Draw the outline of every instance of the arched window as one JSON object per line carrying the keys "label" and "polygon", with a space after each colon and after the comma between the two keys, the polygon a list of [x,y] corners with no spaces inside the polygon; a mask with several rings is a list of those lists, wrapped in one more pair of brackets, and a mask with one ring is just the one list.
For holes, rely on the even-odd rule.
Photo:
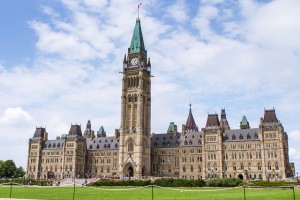
{"label": "arched window", "polygon": [[242,140],[243,138],[242,134],[240,134],[239,139]]}
{"label": "arched window", "polygon": [[247,139],[251,139],[251,137],[249,133],[247,135]]}
{"label": "arched window", "polygon": [[134,150],[134,144],[132,140],[129,140],[128,143],[128,150],[129,152],[133,152]]}
{"label": "arched window", "polygon": [[275,164],[275,170],[279,170],[279,166],[277,162]]}
{"label": "arched window", "polygon": [[224,171],[227,171],[227,165],[228,164],[224,163]]}
{"label": "arched window", "polygon": [[194,170],[192,165],[190,170],[191,170],[192,173]]}
{"label": "arched window", "polygon": [[97,149],[99,149],[99,144],[97,144]]}
{"label": "arched window", "polygon": [[236,171],[236,165],[237,164],[233,163],[233,171]]}
{"label": "arched window", "polygon": [[255,133],[254,138],[257,139],[258,139],[258,137],[257,133]]}
{"label": "arched window", "polygon": [[268,170],[272,170],[272,164],[270,163],[268,163]]}
{"label": "arched window", "polygon": [[217,165],[218,164],[214,163],[214,170],[217,170]]}
{"label": "arched window", "polygon": [[261,167],[261,163],[258,163],[257,167],[258,165],[258,170],[259,170],[263,169]]}
{"label": "arched window", "polygon": [[116,148],[118,148],[118,144],[116,142],[115,147]]}

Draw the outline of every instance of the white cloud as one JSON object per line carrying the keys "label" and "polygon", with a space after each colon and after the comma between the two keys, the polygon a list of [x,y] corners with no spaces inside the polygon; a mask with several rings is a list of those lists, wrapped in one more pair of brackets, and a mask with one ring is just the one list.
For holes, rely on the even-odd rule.
{"label": "white cloud", "polygon": [[168,7],[166,12],[167,16],[171,17],[172,18],[176,21],[180,23],[185,23],[188,18],[188,9],[185,3],[185,1],[181,1],[177,0],[176,3],[169,7]]}
{"label": "white cloud", "polygon": [[300,130],[295,130],[291,131],[288,133],[289,139],[300,140]]}
{"label": "white cloud", "polygon": [[294,161],[298,163],[300,162],[300,150],[293,147],[290,147],[289,150],[290,161]]}
{"label": "white cloud", "polygon": [[4,112],[4,114],[1,118],[0,116],[0,125],[3,126],[15,126],[22,127],[34,124],[35,122],[32,116],[31,116],[25,111],[20,107],[17,107],[13,108],[7,108]]}

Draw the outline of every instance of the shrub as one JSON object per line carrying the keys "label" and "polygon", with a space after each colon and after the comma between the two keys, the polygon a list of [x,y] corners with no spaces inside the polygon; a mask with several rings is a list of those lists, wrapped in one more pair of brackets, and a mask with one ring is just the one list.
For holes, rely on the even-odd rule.
{"label": "shrub", "polygon": [[243,184],[242,180],[238,178],[218,178],[220,179],[215,179],[207,180],[206,184],[207,184],[208,187],[235,187]]}
{"label": "shrub", "polygon": [[139,180],[101,180],[94,182],[88,185],[93,186],[146,186],[151,185],[151,181],[149,180],[145,181]]}
{"label": "shrub", "polygon": [[290,186],[294,183],[282,181],[269,181],[257,180],[259,181],[254,181],[249,184],[249,186],[258,186],[269,187],[284,186]]}

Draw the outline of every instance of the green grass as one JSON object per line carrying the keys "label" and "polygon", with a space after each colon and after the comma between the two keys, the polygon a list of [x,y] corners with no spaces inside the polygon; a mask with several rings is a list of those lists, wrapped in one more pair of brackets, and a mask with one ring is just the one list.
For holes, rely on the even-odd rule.
{"label": "green grass", "polygon": [[[153,199],[156,200],[199,200],[244,200],[244,192],[243,188],[226,188],[222,189],[214,188],[191,188],[193,189],[185,188],[153,188]],[[152,188],[118,187],[95,187],[91,188],[83,187],[76,187],[75,192],[75,199],[82,200],[135,200],[152,200]],[[12,198],[36,199],[57,200],[73,200],[73,187],[34,187],[12,186]],[[293,190],[289,189],[246,189],[246,200],[293,200]],[[10,187],[0,186],[0,198],[9,198],[10,192]],[[300,190],[295,190],[296,196],[296,200],[300,200]]]}

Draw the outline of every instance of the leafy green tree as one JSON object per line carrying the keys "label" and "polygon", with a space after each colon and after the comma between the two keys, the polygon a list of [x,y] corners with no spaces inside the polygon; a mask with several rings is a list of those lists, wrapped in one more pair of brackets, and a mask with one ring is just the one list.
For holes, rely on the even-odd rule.
{"label": "leafy green tree", "polygon": [[3,177],[13,177],[17,168],[16,167],[16,166],[13,160],[6,160],[5,162],[1,161],[0,164],[0,176]]}
{"label": "leafy green tree", "polygon": [[14,177],[18,178],[19,177],[23,177],[25,175],[25,171],[24,171],[23,167],[19,166],[21,167],[16,168],[15,172]]}

